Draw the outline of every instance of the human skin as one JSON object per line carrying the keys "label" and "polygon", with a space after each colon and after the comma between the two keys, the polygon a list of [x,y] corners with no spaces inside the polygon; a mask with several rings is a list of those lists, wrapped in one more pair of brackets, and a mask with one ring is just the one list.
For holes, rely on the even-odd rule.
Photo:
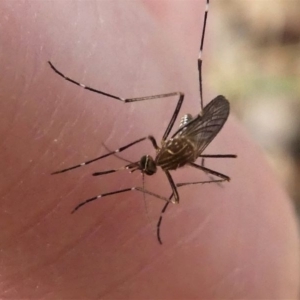
{"label": "human skin", "polygon": [[[0,3],[0,53],[1,76],[0,81],[1,183],[0,236],[0,294],[2,299],[263,299],[296,299],[298,295],[299,274],[298,237],[295,214],[290,201],[267,165],[262,153],[232,116],[204,153],[238,153],[238,159],[215,159],[206,161],[206,165],[231,177],[231,181],[220,186],[213,184],[180,188],[180,205],[172,205],[165,215],[162,226],[163,245],[158,244],[154,231],[163,202],[146,196],[148,212],[144,211],[143,194],[134,191],[104,198],[81,208],[71,216],[70,211],[81,201],[101,193],[142,184],[139,174],[123,171],[101,177],[91,177],[93,172],[121,166],[125,163],[115,157],[67,173],[50,176],[52,172],[104,154],[103,142],[113,149],[152,133],[159,142],[175,107],[176,98],[163,99],[128,104],[86,91],[65,81],[54,73],[46,62],[50,60],[64,73],[89,85],[123,97],[135,97],[177,91],[185,92],[185,100],[180,116],[189,111],[195,114],[200,110],[196,65],[204,8],[204,3],[196,1],[2,1]],[[145,178],[146,188],[167,197],[171,192],[164,175]],[[143,154],[156,154],[148,141],[121,155],[135,161]],[[187,168],[172,173],[177,182],[187,181],[187,175],[196,180],[206,180],[206,175],[199,171]],[[205,103],[221,92],[205,90]],[[207,50],[205,58],[210,58]]]}

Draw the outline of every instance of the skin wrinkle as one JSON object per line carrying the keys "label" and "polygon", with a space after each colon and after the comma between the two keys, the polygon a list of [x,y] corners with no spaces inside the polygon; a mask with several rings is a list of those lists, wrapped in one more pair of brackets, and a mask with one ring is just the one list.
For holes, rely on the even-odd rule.
{"label": "skin wrinkle", "polygon": [[[127,275],[125,280],[120,280],[120,282],[116,283],[110,287],[100,295],[99,293],[98,295],[99,299],[104,297],[115,287],[117,287],[129,281],[145,271],[146,272],[150,265],[151,260],[151,263],[154,263],[160,259],[161,258],[156,258],[156,256],[155,255],[153,260],[153,257],[149,262],[148,265],[146,265],[136,272],[130,276]],[[141,231],[144,232],[150,231],[148,227],[146,227],[141,229],[120,246],[120,248],[121,248],[127,244],[129,244],[132,240],[136,239],[136,236],[139,236]],[[217,212],[217,211],[221,209],[216,209],[216,211],[207,216],[205,220],[202,223],[201,230],[204,230],[205,226],[209,221],[211,218],[210,216]],[[173,245],[171,249],[175,249],[182,244],[184,244],[184,242],[190,239],[185,239],[181,241],[183,242],[178,242],[174,245]],[[89,235],[95,234],[99,229],[98,227]],[[165,249],[163,249],[163,254],[166,255],[164,254],[168,255]],[[191,238],[193,238],[194,234],[191,234]],[[171,218],[175,219],[176,215]],[[194,230],[190,232],[196,232],[196,230]]]}
{"label": "skin wrinkle", "polygon": [[[92,235],[97,233],[100,229],[102,226],[101,224],[105,222],[109,222],[110,219],[112,219],[114,218],[110,216],[106,218],[103,218],[94,224],[94,226],[89,230],[88,230],[82,234],[81,238],[77,240],[77,247],[81,245],[79,244],[82,243],[89,239]],[[75,248],[74,249],[70,249],[70,251],[68,251],[62,254],[61,257],[64,256],[65,256],[72,252]],[[127,240],[124,244],[124,245],[128,243],[136,237],[133,236]],[[146,228],[142,228],[139,230],[147,231],[149,231],[148,230],[147,226]],[[118,251],[117,250],[116,248],[114,252]],[[119,207],[119,204],[118,205]]]}
{"label": "skin wrinkle", "polygon": [[[62,201],[62,199],[68,199],[68,196],[72,194],[72,193],[76,187],[74,186],[69,191],[68,190],[64,196],[60,197],[54,205],[52,204],[50,205],[46,208],[38,215],[36,215],[37,219],[33,222],[28,224],[22,228],[22,231],[17,232],[13,233],[18,236],[18,240],[19,239],[27,234],[39,225],[41,225],[43,220],[45,220],[55,213]],[[8,242],[10,241],[7,241],[8,244],[6,244],[7,247],[11,247],[14,245],[9,243]]]}
{"label": "skin wrinkle", "polygon": [[21,113],[21,107],[20,109],[16,108],[17,110],[18,111],[14,113],[14,120],[11,121],[11,126],[8,126],[8,129],[5,134],[1,139],[0,146],[1,148],[5,145],[7,141],[10,137],[12,135],[11,133],[13,130],[15,121]]}
{"label": "skin wrinkle", "polygon": [[[214,215],[222,208],[221,207],[217,208],[208,215],[206,217],[203,221],[200,227],[189,232],[191,233],[189,237],[188,238],[184,238],[181,240],[177,240],[168,250],[164,249],[162,250],[161,255],[160,257],[154,256],[154,259],[151,259],[151,263],[154,265],[160,261],[161,260],[165,261],[165,257],[168,257],[169,253],[173,251],[173,252],[188,241],[192,239],[200,233],[198,232],[200,232],[205,229],[205,227],[209,222]],[[121,284],[117,284],[112,287],[118,287],[124,286],[124,284],[132,280],[137,277],[141,274],[145,272],[150,271],[148,270],[154,267],[149,262],[148,264],[138,270],[135,274],[130,277],[127,277]],[[108,291],[98,296],[101,298],[105,297],[109,292],[109,289]]]}
{"label": "skin wrinkle", "polygon": [[[152,264],[156,262],[159,258],[157,256],[153,256],[155,257],[149,261],[148,264],[143,266],[133,274],[131,275],[133,276],[129,276],[123,277],[127,279],[125,279],[115,284],[111,287],[105,291],[100,295],[97,295],[101,298],[102,298],[109,294],[113,289],[114,288],[123,286],[126,283],[137,277],[140,274],[147,271],[150,267],[150,264]],[[165,255],[166,251],[167,250],[163,250],[163,255]]]}
{"label": "skin wrinkle", "polygon": [[[35,222],[30,224],[27,224],[23,229],[24,231],[18,233],[18,238],[19,238],[26,235],[40,224],[42,223],[41,221],[46,219],[52,215],[59,206],[61,203],[61,199],[63,198],[67,199],[69,194],[70,196],[76,187],[77,186],[72,186],[65,196],[60,198],[55,204],[56,205],[51,207],[53,208],[50,208],[49,212],[45,214],[43,213],[40,214],[38,221],[35,220]],[[54,262],[58,260],[60,256],[64,256],[64,253],[68,253],[69,251],[68,249],[72,250],[72,248],[71,243],[73,245],[79,244],[80,240],[84,239],[84,240],[88,238],[89,234],[85,239],[84,236],[85,235],[81,235],[78,240],[68,244],[65,248],[61,249],[60,254],[54,253],[54,255],[58,255],[58,258],[55,260],[51,260],[51,258],[48,259],[48,261],[52,261]],[[37,265],[31,269],[30,269],[26,272],[29,274],[35,273],[33,272],[38,269],[39,265]],[[15,278],[13,275],[10,277],[14,277],[14,281],[15,280],[18,280],[23,277],[28,277],[24,275],[16,276]],[[81,177],[81,179],[86,176],[83,174]],[[98,229],[97,230],[102,226],[96,226],[98,227],[94,230]],[[7,244],[7,248],[8,247],[13,245]],[[9,281],[9,280],[13,281],[12,279],[8,279],[5,281]],[[76,248],[74,247],[73,247],[74,250]],[[43,211],[47,211],[46,209]]]}
{"label": "skin wrinkle", "polygon": [[[203,231],[211,219],[216,215],[217,215],[220,210],[224,208],[221,206],[220,206],[215,209],[214,209],[208,214],[202,222],[201,226],[198,227],[200,228],[195,229],[191,231],[190,230],[190,234],[188,237],[182,238],[182,244],[186,244],[194,239]],[[201,243],[201,241],[198,241],[198,243]]]}
{"label": "skin wrinkle", "polygon": [[[123,280],[119,280],[119,282],[116,282],[113,284],[105,291],[99,295],[98,294],[99,299],[108,294],[110,290],[113,290],[113,288],[119,286],[121,282],[122,283],[126,282],[130,279],[127,279]],[[100,227],[96,226],[95,230],[91,230],[91,231],[84,240],[83,237],[79,242],[81,242],[81,243],[85,240],[87,240],[87,239],[98,231]],[[138,233],[136,234],[126,241],[125,242],[120,248],[125,245],[129,243],[133,240],[135,239],[135,237]],[[132,278],[136,276],[137,275],[136,271],[131,275],[133,276],[128,276],[128,274],[123,278]],[[69,249],[71,250],[63,254],[63,256],[65,256],[71,253],[75,248],[73,249]],[[143,228],[140,230],[147,231],[148,231],[148,228]],[[117,250],[116,248],[113,252],[113,253],[117,252]],[[79,243],[78,244],[79,246]],[[150,265],[150,262],[149,263]]]}
{"label": "skin wrinkle", "polygon": [[[241,279],[240,274],[241,274],[243,270],[247,269],[248,268],[244,266],[242,267],[238,267],[234,268],[231,272],[228,273],[213,286],[211,288],[212,293],[213,297],[218,295],[221,293],[222,289],[222,285],[225,286],[226,281],[233,282],[235,282],[235,288],[237,288],[241,290],[241,297],[243,294],[242,292],[244,288],[244,285],[242,285],[240,279]],[[235,292],[234,296],[232,293],[232,297],[239,299],[238,292],[237,293]],[[231,298],[229,295],[228,298]],[[235,281],[234,279],[235,277]]]}
{"label": "skin wrinkle", "polygon": [[17,119],[18,114],[21,109],[16,105],[15,104],[13,111],[13,117],[9,119],[10,121],[10,122],[7,126],[7,130],[3,134],[1,138],[0,145],[0,147],[3,147],[3,144],[4,146],[6,141],[9,137],[11,132],[16,119]]}
{"label": "skin wrinkle", "polygon": [[[59,101],[58,103],[54,103],[56,104],[55,107],[54,111],[51,114],[51,116],[48,128],[47,127],[47,132],[55,125],[55,121],[56,117],[59,112],[61,108],[62,102]],[[66,129],[66,127],[67,123],[64,123],[60,129],[60,133],[59,133],[58,137],[60,137]]]}
{"label": "skin wrinkle", "polygon": [[[49,153],[49,149],[48,148],[44,149],[46,150],[45,152],[40,159],[36,161],[36,160],[30,164],[29,164],[27,168],[26,168],[19,174],[17,178],[14,179],[14,182],[10,183],[12,184],[6,188],[3,192],[1,198],[5,198],[4,197],[9,195],[13,188],[16,189],[16,187],[19,185],[23,184],[23,181],[20,179],[26,175],[28,171],[29,170],[35,168],[35,166],[43,160],[43,156],[44,157]],[[25,177],[26,179],[26,176]],[[17,185],[16,184],[17,182]]]}
{"label": "skin wrinkle", "polygon": [[[20,274],[19,276],[15,275],[11,275],[10,278],[7,278],[6,281],[20,281],[25,278],[30,278],[29,274],[33,274],[41,269],[39,268],[43,266],[43,267],[47,266],[49,267],[53,265],[54,267],[54,263],[61,259],[63,257],[71,253],[76,249],[75,245],[79,246],[81,241],[86,240],[87,240],[90,234],[90,232],[85,238],[85,235],[81,235],[77,240],[73,240],[73,242],[71,242],[59,251],[55,253],[50,257],[41,264],[39,265],[38,263],[31,268],[27,269],[27,272],[25,273]],[[15,284],[14,287],[11,287],[11,289],[17,289],[18,285]],[[12,285],[6,285],[6,287],[9,291],[9,286],[11,286]],[[91,231],[95,231],[97,229],[91,229]],[[18,284],[20,285],[24,282],[22,282]]]}

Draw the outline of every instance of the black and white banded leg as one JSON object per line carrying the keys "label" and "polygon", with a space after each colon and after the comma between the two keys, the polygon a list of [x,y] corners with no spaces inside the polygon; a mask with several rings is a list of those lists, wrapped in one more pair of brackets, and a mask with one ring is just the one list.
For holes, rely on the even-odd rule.
{"label": "black and white banded leg", "polygon": [[[204,167],[205,167],[205,163],[204,159],[207,158],[237,158],[237,155],[233,154],[218,154],[214,155],[213,153],[213,155],[207,154],[202,154],[198,156],[202,158],[201,161],[201,166]],[[212,181],[213,179],[213,178],[210,174],[209,177]],[[223,186],[219,183],[218,184],[219,186]]]}
{"label": "black and white banded leg", "polygon": [[[147,139],[149,139],[152,143],[155,149],[158,149],[158,146],[153,136],[147,136],[149,137],[144,137],[137,140],[133,142],[114,151],[110,152],[106,154],[90,160],[74,166],[57,171],[56,171],[50,174],[52,175],[62,173],[81,167],[89,164],[101,159],[117,153],[121,152],[130,147]],[[139,101],[152,98],[155,97],[161,96],[162,97],[168,97],[165,95],[171,96],[178,95],[179,97],[178,101],[170,121],[167,127],[163,136],[162,141],[165,141],[173,127],[175,121],[177,117],[181,107],[184,100],[184,94],[179,92],[174,93],[155,96],[131,99],[132,100]],[[140,100],[135,100],[138,99]]]}
{"label": "black and white banded leg", "polygon": [[[160,232],[161,228],[161,225],[164,214],[166,211],[170,203],[172,203],[173,194],[173,192],[169,198],[169,201],[164,205],[159,218],[157,225],[157,237],[158,241],[162,246],[162,241]],[[211,183],[220,183],[226,181],[225,179],[221,179],[217,180],[211,179],[213,180],[203,181],[191,182],[177,183],[176,185],[177,189],[179,187],[190,185],[202,184]]]}
{"label": "black and white banded leg", "polygon": [[200,100],[200,105],[202,111],[204,107],[203,101],[203,97],[202,78],[202,53],[203,51],[205,34],[207,21],[209,6],[209,0],[206,0],[206,4],[204,18],[202,32],[201,40],[198,58],[198,64],[199,82]]}
{"label": "black and white banded leg", "polygon": [[87,161],[74,166],[70,167],[51,173],[51,175],[62,173],[78,168],[92,163],[96,161],[104,158],[121,152],[130,147],[143,141],[147,139],[148,139],[152,140],[148,137],[143,137],[122,147],[121,147],[118,149],[105,154],[93,159]]}
{"label": "black and white banded leg", "polygon": [[[167,202],[170,200],[166,197],[164,197],[149,191],[143,188],[139,187],[130,187],[132,188],[128,188],[115,191],[101,194],[93,197],[84,201],[80,203],[75,207],[71,213],[73,213],[83,206],[91,202],[107,196],[123,193],[131,191],[138,191],[152,196],[165,201]],[[173,196],[173,193],[172,194]]]}

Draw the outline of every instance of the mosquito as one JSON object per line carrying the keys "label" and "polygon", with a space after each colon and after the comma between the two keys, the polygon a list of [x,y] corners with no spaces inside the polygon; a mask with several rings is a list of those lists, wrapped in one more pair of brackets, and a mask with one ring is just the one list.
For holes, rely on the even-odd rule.
{"label": "mosquito", "polygon": [[[129,172],[140,171],[143,177],[146,175],[151,176],[155,174],[159,168],[163,171],[170,185],[172,192],[171,197],[166,197],[149,191],[143,187],[131,187],[97,195],[80,203],[73,209],[72,213],[87,204],[101,198],[113,195],[132,191],[136,191],[153,196],[166,202],[162,210],[161,215],[157,224],[157,239],[161,245],[160,229],[162,217],[170,203],[178,204],[180,200],[179,194],[177,188],[186,185],[200,184],[216,182],[230,181],[230,177],[226,175],[211,169],[204,166],[203,158],[236,158],[236,154],[203,154],[203,152],[223,127],[229,115],[230,107],[228,100],[224,96],[220,95],[215,98],[204,107],[203,102],[202,79],[202,55],[207,18],[208,14],[209,0],[206,0],[206,7],[204,15],[202,34],[198,59],[199,88],[200,94],[200,105],[201,109],[200,113],[195,116],[188,114],[184,115],[181,119],[179,127],[174,134],[170,136],[171,131],[177,118],[184,100],[184,93],[180,92],[175,92],[136,98],[124,98],[117,96],[89,87],[66,76],[62,73],[49,61],[51,68],[59,75],[68,81],[92,92],[100,94],[121,101],[125,103],[177,96],[178,98],[176,107],[161,140],[160,147],[153,135],[145,136],[115,150],[90,160],[52,173],[57,174],[66,172],[92,163],[110,156],[114,155],[120,158],[118,154],[133,146],[145,141],[150,141],[156,152],[154,157],[150,155],[144,155],[137,161],[133,162],[123,159],[128,163],[120,168],[96,172],[91,175],[96,176],[100,176],[124,170],[128,170]],[[175,183],[170,172],[184,166],[188,166],[195,168],[218,178],[205,181],[179,183]],[[201,165],[195,163],[198,158],[202,159]]]}

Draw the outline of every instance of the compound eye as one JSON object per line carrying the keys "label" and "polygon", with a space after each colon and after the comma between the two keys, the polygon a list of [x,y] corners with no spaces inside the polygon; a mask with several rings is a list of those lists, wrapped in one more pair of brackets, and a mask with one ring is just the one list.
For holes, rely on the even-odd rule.
{"label": "compound eye", "polygon": [[148,159],[147,156],[142,156],[142,158],[140,160],[140,165],[142,170],[145,170],[147,167],[148,161],[147,163]]}
{"label": "compound eye", "polygon": [[140,161],[140,164],[143,172],[148,175],[152,175],[157,172],[155,171],[157,170],[156,165],[152,157],[148,155],[147,156],[143,156]]}

